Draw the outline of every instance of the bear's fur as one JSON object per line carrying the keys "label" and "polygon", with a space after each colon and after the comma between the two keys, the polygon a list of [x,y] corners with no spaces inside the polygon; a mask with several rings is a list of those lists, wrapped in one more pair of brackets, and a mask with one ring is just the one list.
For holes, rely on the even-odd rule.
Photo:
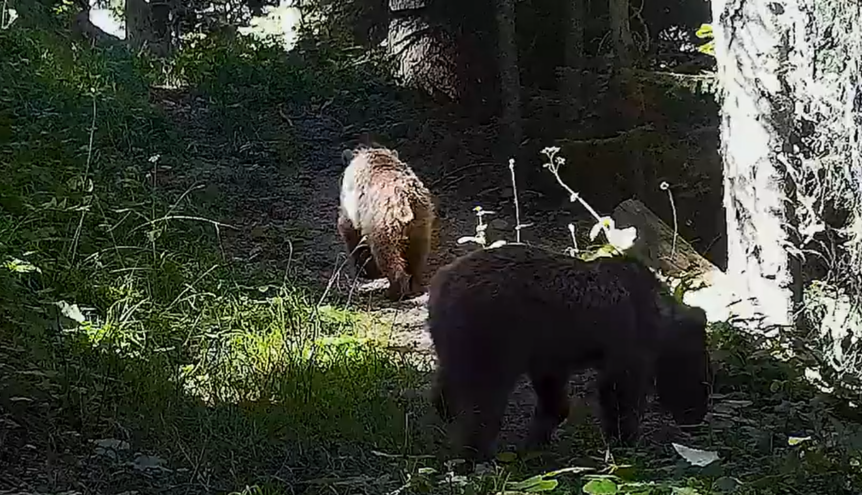
{"label": "bear's fur", "polygon": [[456,443],[469,461],[489,458],[510,393],[520,376],[527,373],[538,398],[527,445],[534,446],[548,442],[553,432],[569,415],[567,384],[571,372],[592,367],[599,372],[598,385],[602,427],[607,437],[627,444],[637,437],[646,394],[655,380],[659,401],[680,424],[699,423],[704,417],[708,403],[709,359],[706,347],[706,314],[700,309],[682,305],[662,293],[660,283],[644,265],[626,258],[607,258],[589,262],[529,246],[512,244],[492,249],[480,249],[459,258],[436,272],[429,285],[428,328],[439,360],[431,398],[438,413],[446,421],[455,420]]}
{"label": "bear's fur", "polygon": [[[359,274],[369,278],[385,277],[391,282],[386,296],[391,300],[416,296],[424,291],[423,279],[430,247],[435,210],[431,194],[407,164],[400,160],[396,151],[381,147],[363,147],[352,150],[344,150],[341,157],[346,166],[342,178],[337,228]],[[359,244],[364,236],[366,241]]]}

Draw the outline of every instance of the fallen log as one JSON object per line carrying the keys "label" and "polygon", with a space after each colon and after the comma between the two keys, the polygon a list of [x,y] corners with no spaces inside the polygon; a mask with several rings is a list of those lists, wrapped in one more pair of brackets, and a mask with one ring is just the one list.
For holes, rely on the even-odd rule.
{"label": "fallen log", "polygon": [[637,236],[634,245],[626,252],[660,274],[664,278],[688,278],[691,288],[684,293],[683,300],[686,304],[700,307],[705,311],[710,322],[726,321],[732,317],[747,319],[758,319],[757,310],[755,306],[739,297],[733,288],[729,277],[717,267],[703,257],[684,239],[674,234],[674,230],[641,202],[633,198],[622,202],[615,209],[612,216],[616,227],[620,229],[633,226],[637,229]]}
{"label": "fallen log", "polygon": [[684,239],[678,235],[674,236],[674,230],[640,201],[632,198],[620,203],[613,212],[613,219],[618,229],[633,226],[637,229],[637,238],[629,253],[652,268],[658,270],[666,276],[679,277],[685,274],[703,280],[706,285],[712,285],[714,277],[723,275],[722,271],[703,257]]}

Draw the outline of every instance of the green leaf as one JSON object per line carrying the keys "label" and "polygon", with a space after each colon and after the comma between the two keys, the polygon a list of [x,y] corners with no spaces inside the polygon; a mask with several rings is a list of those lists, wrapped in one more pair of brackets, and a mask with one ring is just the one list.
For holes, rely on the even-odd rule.
{"label": "green leaf", "polygon": [[509,487],[513,490],[535,493],[536,492],[550,491],[556,488],[559,483],[555,480],[551,479],[546,479],[544,475],[536,475],[520,482],[514,483],[510,483]]}
{"label": "green leaf", "polygon": [[697,47],[697,50],[705,54],[715,56],[715,44],[714,40],[706,43]]}
{"label": "green leaf", "polygon": [[33,272],[41,273],[41,270],[37,267],[26,261],[21,260],[16,258],[14,258],[5,263],[6,268],[14,272],[22,273],[26,273]]}
{"label": "green leaf", "polygon": [[711,451],[706,451],[692,448],[676,443],[672,443],[672,445],[679,455],[681,456],[692,465],[702,467],[706,466],[719,459],[718,453]]}
{"label": "green leaf", "polygon": [[714,33],[711,24],[704,23],[700,27],[695,33],[697,37],[702,39],[709,38],[714,38]]}
{"label": "green leaf", "polygon": [[618,493],[618,488],[615,482],[608,479],[593,479],[582,488],[583,492],[592,495],[601,495],[614,494]]}
{"label": "green leaf", "polygon": [[811,436],[799,437],[790,436],[788,439],[788,445],[793,446],[800,444],[806,441],[811,440]]}

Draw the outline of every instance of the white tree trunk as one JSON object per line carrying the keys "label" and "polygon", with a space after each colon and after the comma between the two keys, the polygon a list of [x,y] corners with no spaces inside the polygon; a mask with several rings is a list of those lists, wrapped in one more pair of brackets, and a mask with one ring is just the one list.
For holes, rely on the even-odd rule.
{"label": "white tree trunk", "polygon": [[716,47],[717,71],[720,84],[721,122],[721,151],[724,173],[724,203],[727,221],[728,267],[727,273],[734,282],[734,291],[757,301],[750,311],[762,314],[765,324],[788,325],[794,322],[795,303],[799,296],[788,248],[793,245],[789,230],[795,214],[788,193],[787,169],[793,166],[793,149],[789,140],[792,130],[793,94],[780,70],[787,70],[787,51],[803,40],[799,36],[808,23],[800,9],[801,0],[786,0],[780,3],[712,0]]}
{"label": "white tree trunk", "polygon": [[518,57],[518,52],[515,35],[515,11],[514,0],[498,0],[496,16],[498,35],[498,61],[502,98],[502,120],[507,132],[513,152],[522,140],[521,117],[520,84]]}

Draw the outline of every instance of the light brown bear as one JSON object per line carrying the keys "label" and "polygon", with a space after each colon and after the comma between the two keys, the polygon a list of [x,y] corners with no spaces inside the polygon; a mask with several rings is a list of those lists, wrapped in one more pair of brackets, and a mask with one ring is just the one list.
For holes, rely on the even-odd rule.
{"label": "light brown bear", "polygon": [[339,212],[337,224],[338,231],[359,274],[371,278],[385,277],[391,282],[386,296],[393,301],[416,296],[424,292],[423,277],[430,248],[435,211],[432,195],[408,165],[400,160],[396,151],[381,147],[362,147],[351,150],[343,150],[342,159],[346,167],[342,175]]}

